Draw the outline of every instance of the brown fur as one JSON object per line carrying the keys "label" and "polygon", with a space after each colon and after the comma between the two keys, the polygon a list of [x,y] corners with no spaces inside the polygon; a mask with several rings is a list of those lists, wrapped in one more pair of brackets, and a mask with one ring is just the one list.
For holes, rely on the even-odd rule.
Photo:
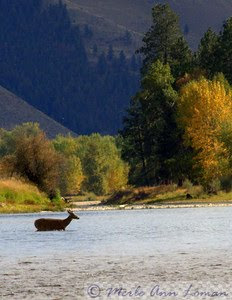
{"label": "brown fur", "polygon": [[74,219],[79,219],[79,217],[75,215],[72,211],[68,210],[69,216],[65,219],[55,219],[45,218],[37,219],[34,223],[34,224],[37,229],[37,231],[48,231],[61,230],[65,230],[65,228],[69,225],[73,218]]}

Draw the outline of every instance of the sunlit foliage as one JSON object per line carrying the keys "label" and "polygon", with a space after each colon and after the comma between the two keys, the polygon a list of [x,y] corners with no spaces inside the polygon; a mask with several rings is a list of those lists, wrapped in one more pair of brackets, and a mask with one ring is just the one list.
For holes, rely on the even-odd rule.
{"label": "sunlit foliage", "polygon": [[221,75],[212,81],[203,78],[197,81],[192,81],[182,88],[178,104],[178,118],[180,125],[184,128],[185,134],[184,136],[186,143],[190,144],[196,152],[195,162],[201,169],[202,179],[207,183],[226,174],[229,170],[230,166],[230,150],[226,141],[225,137],[232,134],[232,94],[227,82],[223,78]]}
{"label": "sunlit foliage", "polygon": [[[14,136],[14,131],[8,132],[7,136],[12,143],[11,145],[5,145],[6,150],[8,147],[8,153],[1,158],[1,168],[5,175],[12,176],[16,175],[26,179],[31,182],[37,185],[40,189],[48,194],[50,198],[54,197],[58,186],[59,176],[59,170],[61,162],[60,157],[54,148],[51,142],[46,137],[42,130],[35,134],[28,135],[24,132]],[[14,149],[10,147],[14,143]]]}
{"label": "sunlit foliage", "polygon": [[73,185],[75,181],[79,189],[79,190],[93,192],[98,195],[107,194],[127,185],[128,169],[127,164],[122,161],[120,151],[116,146],[116,143],[114,138],[110,136],[102,136],[98,134],[94,134],[89,136],[81,136],[77,138],[58,136],[53,142],[55,149],[70,159],[75,160],[78,167],[73,168],[73,172],[75,172],[76,182],[74,178],[74,174],[67,175],[73,183]]}

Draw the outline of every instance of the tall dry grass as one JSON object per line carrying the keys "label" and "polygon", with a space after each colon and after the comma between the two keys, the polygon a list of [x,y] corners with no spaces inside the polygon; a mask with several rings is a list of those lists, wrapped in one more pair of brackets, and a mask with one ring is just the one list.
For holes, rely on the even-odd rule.
{"label": "tall dry grass", "polygon": [[45,193],[42,192],[34,185],[16,178],[12,178],[8,179],[0,179],[0,213],[26,212],[34,212],[44,210],[58,210],[62,207],[56,205],[56,203],[51,202],[48,198]]}

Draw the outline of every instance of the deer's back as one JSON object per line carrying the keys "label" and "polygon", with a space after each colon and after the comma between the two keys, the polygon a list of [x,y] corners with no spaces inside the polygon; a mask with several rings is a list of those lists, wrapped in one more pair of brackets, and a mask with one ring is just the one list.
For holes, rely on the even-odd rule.
{"label": "deer's back", "polygon": [[35,221],[34,224],[38,231],[43,231],[60,230],[65,230],[64,223],[63,225],[63,220],[58,219],[54,219],[42,218]]}

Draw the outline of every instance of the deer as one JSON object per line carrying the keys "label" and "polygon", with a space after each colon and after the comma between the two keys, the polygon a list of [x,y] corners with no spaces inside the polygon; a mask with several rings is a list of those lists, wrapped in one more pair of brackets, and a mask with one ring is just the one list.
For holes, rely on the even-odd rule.
{"label": "deer", "polygon": [[70,210],[67,211],[69,215],[66,219],[61,219],[43,218],[37,219],[34,223],[34,224],[37,229],[37,231],[56,231],[54,230],[61,231],[61,230],[65,231],[65,229],[70,223],[73,219],[78,219],[80,218],[76,215]]}

